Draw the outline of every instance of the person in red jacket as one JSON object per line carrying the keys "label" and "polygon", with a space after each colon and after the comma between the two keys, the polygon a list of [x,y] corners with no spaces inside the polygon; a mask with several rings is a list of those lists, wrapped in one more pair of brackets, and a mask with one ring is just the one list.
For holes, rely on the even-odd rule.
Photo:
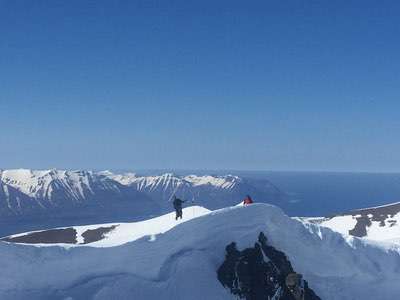
{"label": "person in red jacket", "polygon": [[248,194],[244,200],[243,199],[243,204],[246,205],[252,204],[253,202],[252,198],[251,198]]}

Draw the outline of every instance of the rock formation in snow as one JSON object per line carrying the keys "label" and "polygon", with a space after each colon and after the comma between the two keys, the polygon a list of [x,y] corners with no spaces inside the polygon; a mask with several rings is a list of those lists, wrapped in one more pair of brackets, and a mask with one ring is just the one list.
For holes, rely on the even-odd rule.
{"label": "rock formation in snow", "polygon": [[330,217],[320,218],[304,218],[303,220],[307,222],[317,223],[321,225],[343,234],[373,240],[400,243],[400,202],[376,207],[374,207],[354,210],[346,213]]}
{"label": "rock formation in snow", "polygon": [[[196,207],[191,215],[191,207],[185,208],[183,221],[176,222],[172,213],[141,222],[121,224],[105,235],[104,239],[92,243],[71,245],[50,244],[31,246],[0,241],[0,299],[21,299],[44,300],[87,299],[104,300],[108,299],[225,300],[237,298],[229,288],[225,288],[218,279],[218,270],[226,259],[226,246],[234,242],[242,263],[239,262],[239,276],[227,281],[227,286],[237,278],[244,293],[254,278],[248,276],[244,262],[254,263],[262,274],[267,273],[273,275],[273,281],[280,284],[275,292],[298,279],[291,278],[283,283],[283,277],[273,272],[272,261],[282,273],[294,271],[302,275],[317,296],[325,300],[336,300],[373,299],[386,300],[397,299],[400,292],[400,287],[397,283],[400,279],[400,248],[385,244],[374,243],[354,237],[344,236],[327,228],[314,224],[300,222],[285,215],[279,208],[264,204],[253,204],[248,206],[232,207],[209,212]],[[268,240],[263,249],[258,239],[260,232],[264,232]],[[90,225],[83,228],[75,227],[78,237],[83,242],[81,232],[87,231]],[[99,224],[92,228],[109,227],[111,224]],[[229,277],[232,272],[222,272]],[[267,279],[262,276],[259,281]],[[261,261],[261,254],[265,255]]]}
{"label": "rock formation in snow", "polygon": [[235,295],[246,300],[260,300],[264,299],[285,300],[321,300],[308,286],[308,282],[301,278],[301,274],[295,273],[290,262],[284,253],[267,244],[267,237],[261,232],[254,247],[248,248],[241,251],[238,250],[235,242],[233,242],[226,247],[226,255],[225,260],[218,270],[218,280]]}

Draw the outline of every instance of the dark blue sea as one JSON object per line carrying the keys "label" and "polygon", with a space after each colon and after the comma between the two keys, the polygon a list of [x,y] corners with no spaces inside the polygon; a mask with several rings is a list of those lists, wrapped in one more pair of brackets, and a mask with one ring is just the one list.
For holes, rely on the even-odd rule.
{"label": "dark blue sea", "polygon": [[352,173],[308,172],[242,172],[242,176],[265,178],[271,182],[287,195],[290,205],[282,208],[290,215],[295,216],[327,216],[355,209],[381,205],[400,201],[400,174]]}

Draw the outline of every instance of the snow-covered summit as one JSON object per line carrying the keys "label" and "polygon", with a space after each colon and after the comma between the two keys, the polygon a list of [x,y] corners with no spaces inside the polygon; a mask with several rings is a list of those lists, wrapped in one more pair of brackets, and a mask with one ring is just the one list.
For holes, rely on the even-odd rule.
{"label": "snow-covered summit", "polygon": [[36,198],[37,197],[46,197],[51,199],[52,193],[57,186],[61,186],[66,189],[69,194],[76,200],[79,200],[85,197],[85,190],[93,194],[91,187],[91,181],[93,178],[93,172],[89,171],[69,171],[53,169],[49,170],[12,169],[14,170],[5,170],[0,172],[1,176],[0,178],[3,183],[13,187],[28,196]]}
{"label": "snow-covered summit", "polygon": [[[0,254],[3,262],[0,277],[0,299],[21,299],[29,296],[29,299],[165,299],[236,299],[229,290],[225,289],[217,279],[217,271],[225,259],[227,245],[235,242],[239,250],[253,247],[261,231],[267,237],[269,245],[285,254],[297,272],[301,273],[321,299],[328,300],[378,299],[385,300],[394,299],[400,294],[400,285],[394,284],[400,280],[400,257],[398,248],[387,248],[355,238],[346,238],[330,229],[313,224],[306,224],[289,218],[279,208],[264,204],[255,204],[247,206],[226,208],[218,210],[173,226],[163,233],[155,234],[151,226],[131,228],[133,235],[137,229],[143,237],[119,246],[100,248],[89,246],[71,248],[67,250],[56,246],[50,247],[34,247],[0,242]],[[168,222],[175,225],[175,221],[172,217]]]}
{"label": "snow-covered summit", "polygon": [[193,175],[189,175],[184,177],[185,180],[189,182],[194,186],[209,185],[225,189],[231,189],[233,188],[243,180],[237,176],[230,175],[222,176],[212,176],[208,175],[202,176]]}
{"label": "snow-covered summit", "polygon": [[206,185],[224,189],[232,189],[237,184],[241,182],[241,177],[231,175],[221,176],[215,176],[207,175],[201,176],[195,175],[179,176],[172,173],[167,173],[156,176],[139,176],[134,173],[117,174],[109,173],[106,175],[125,185],[137,185],[140,190],[147,189],[151,191],[156,189],[161,186],[165,189],[180,187],[178,186],[190,185],[193,187]]}
{"label": "snow-covered summit", "polygon": [[131,177],[129,185],[135,185],[139,191],[155,191],[159,189],[166,190],[174,189],[182,185],[184,185],[187,183],[185,181],[171,173],[166,173],[159,176],[137,176]]}

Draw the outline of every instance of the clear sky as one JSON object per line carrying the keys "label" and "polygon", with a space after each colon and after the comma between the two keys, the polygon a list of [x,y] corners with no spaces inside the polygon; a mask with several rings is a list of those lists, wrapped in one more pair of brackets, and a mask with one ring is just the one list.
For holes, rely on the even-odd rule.
{"label": "clear sky", "polygon": [[0,168],[47,168],[132,169],[157,168],[202,169],[366,171],[383,172],[400,170],[400,1],[165,1],[38,1],[0,0]]}

